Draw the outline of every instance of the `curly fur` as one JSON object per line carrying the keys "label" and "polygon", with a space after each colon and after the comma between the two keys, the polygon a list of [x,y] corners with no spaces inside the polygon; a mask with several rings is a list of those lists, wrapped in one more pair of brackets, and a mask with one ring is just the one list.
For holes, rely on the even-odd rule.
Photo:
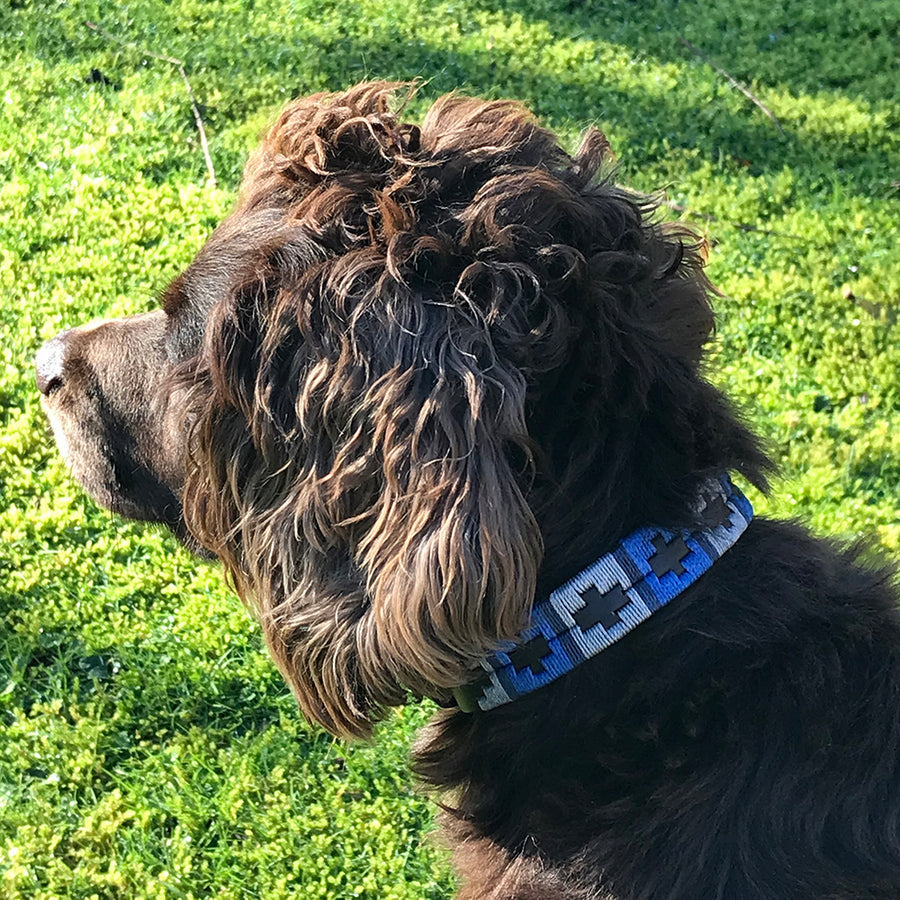
{"label": "curly fur", "polygon": [[[657,223],[650,203],[611,182],[608,141],[591,129],[573,156],[519,104],[448,96],[434,104],[419,128],[390,110],[397,84],[377,83],[290,103],[248,162],[235,211],[164,296],[165,347],[160,446],[184,448],[165,481],[182,506],[176,523],[223,561],[242,597],[257,609],[271,652],[307,715],[338,735],[365,736],[387,708],[419,694],[448,704],[452,688],[471,680],[483,655],[525,627],[532,604],[641,524],[684,525],[700,483],[726,469],[765,489],[769,463],[755,438],[703,375],[702,353],[714,327],[701,241],[686,228]],[[900,653],[900,633],[890,572],[860,566],[856,553],[813,539],[797,525],[757,519],[733,549],[680,598],[612,648],[546,688],[487,714],[440,713],[415,752],[423,780],[452,795],[444,830],[457,849],[465,900],[862,900],[900,897]],[[58,434],[78,431],[74,378],[55,393],[39,361],[39,381]],[[64,339],[69,359],[100,358],[102,330]],[[126,395],[100,364],[90,366],[93,394]],[[164,515],[145,498],[140,516],[173,523],[171,499]],[[74,468],[97,497],[108,497],[84,471]]]}
{"label": "curly fur", "polygon": [[[277,207],[283,223],[209,315],[200,370],[192,369],[193,461],[183,495],[190,530],[227,563],[242,594],[259,606],[270,647],[307,714],[339,734],[363,735],[381,708],[402,702],[407,690],[439,697],[471,676],[482,655],[526,625],[542,557],[540,497],[591,479],[597,465],[599,402],[613,389],[642,406],[661,366],[685,379],[713,325],[695,243],[646,223],[639,202],[619,189],[593,180],[607,145],[600,132],[590,131],[574,160],[518,104],[447,97],[432,108],[420,129],[400,124],[388,110],[389,86],[376,83],[336,98],[314,97],[289,106],[248,163],[235,217]],[[525,418],[547,420],[537,447]],[[553,460],[571,436],[578,452]],[[594,355],[601,332],[609,344],[602,357]]]}

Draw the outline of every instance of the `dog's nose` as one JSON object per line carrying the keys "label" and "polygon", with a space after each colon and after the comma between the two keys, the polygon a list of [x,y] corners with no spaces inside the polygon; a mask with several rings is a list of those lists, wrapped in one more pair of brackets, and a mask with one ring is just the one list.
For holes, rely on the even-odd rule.
{"label": "dog's nose", "polygon": [[72,330],[68,330],[61,333],[43,345],[38,351],[35,358],[35,374],[37,387],[42,395],[48,396],[65,384],[66,348],[67,338]]}

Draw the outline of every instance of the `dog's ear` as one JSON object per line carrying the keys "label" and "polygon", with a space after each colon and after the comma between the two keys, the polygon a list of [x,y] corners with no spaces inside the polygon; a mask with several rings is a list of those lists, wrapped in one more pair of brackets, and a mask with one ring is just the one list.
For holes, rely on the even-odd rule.
{"label": "dog's ear", "polygon": [[[445,98],[434,105],[420,128],[400,123],[388,110],[389,85],[363,85],[347,93],[290,105],[248,165],[238,207],[225,232],[248,239],[207,319],[203,350],[188,374],[191,459],[184,492],[185,521],[201,542],[223,559],[243,597],[258,607],[268,645],[308,716],[338,734],[365,734],[387,706],[403,702],[407,689],[441,699],[472,678],[485,654],[526,626],[542,555],[540,490],[575,472],[603,509],[604,487],[597,463],[605,434],[616,427],[606,403],[616,392],[629,391],[629,409],[645,409],[649,389],[666,366],[690,381],[712,324],[704,282],[691,247],[648,222],[640,201],[594,175],[609,151],[604,136],[593,130],[574,159],[517,104]],[[541,438],[532,483],[531,438]],[[266,229],[248,227],[261,215]]]}
{"label": "dog's ear", "polygon": [[449,299],[391,278],[369,254],[349,254],[323,263],[314,243],[300,236],[282,243],[210,314],[201,369],[194,372],[192,459],[185,491],[186,520],[203,543],[224,560],[242,596],[258,608],[269,647],[307,715],[339,735],[364,735],[384,707],[402,702],[407,690],[439,697],[469,680],[485,653],[526,626],[541,556],[540,532],[517,479],[525,474],[529,452],[525,424],[526,378],[497,350],[490,321],[460,293]]}
{"label": "dog's ear", "polygon": [[[374,647],[409,686],[425,693],[466,683],[481,658],[502,640],[513,638],[527,624],[541,555],[540,533],[516,477],[524,477],[529,453],[525,420],[526,380],[513,363],[496,349],[490,326],[478,310],[424,297],[403,297],[404,290],[398,284],[389,327],[374,339],[385,342],[381,352],[370,346],[368,358],[382,361],[382,371],[367,384],[364,394],[368,420],[373,427],[370,451],[378,456],[380,495],[366,513],[370,516],[357,549],[372,607]],[[355,462],[348,459],[337,473],[338,494],[351,490]]]}
{"label": "dog's ear", "polygon": [[[484,655],[527,625],[542,553],[539,529],[524,496],[530,450],[525,422],[526,378],[512,344],[535,324],[504,309],[505,298],[527,304],[535,290],[526,267],[472,263],[477,248],[459,249],[465,223],[445,209],[447,201],[413,202],[411,183],[423,198],[434,192],[440,166],[415,158],[418,130],[398,123],[385,107],[389,86],[369,86],[348,95],[289,106],[249,165],[242,196],[228,229],[255,217],[260,206],[287,205],[284,217],[230,275],[231,285],[211,310],[199,364],[191,370],[190,462],[184,494],[185,520],[202,543],[223,559],[242,596],[257,608],[271,652],[307,714],[337,734],[365,734],[385,707],[403,702],[408,691],[439,697],[471,679]],[[482,132],[497,143],[490,153],[509,156],[519,145],[556,147],[515,105],[459,102],[460,116],[471,124],[452,133]],[[447,222],[438,228],[415,217],[431,205]],[[456,171],[442,173],[451,191],[461,189]]]}

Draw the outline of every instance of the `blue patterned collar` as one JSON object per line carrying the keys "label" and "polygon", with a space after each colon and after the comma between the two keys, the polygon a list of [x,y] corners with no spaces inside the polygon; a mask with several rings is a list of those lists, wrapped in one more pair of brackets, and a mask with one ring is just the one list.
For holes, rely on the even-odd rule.
{"label": "blue patterned collar", "polygon": [[612,550],[569,580],[533,608],[531,624],[517,642],[509,642],[481,663],[486,675],[478,682],[453,691],[460,709],[468,711],[492,709],[546,685],[613,644],[700,578],[741,536],[754,514],[750,503],[725,475],[709,480],[701,490],[695,510],[705,529],[672,531],[655,527],[642,527],[623,540]]}

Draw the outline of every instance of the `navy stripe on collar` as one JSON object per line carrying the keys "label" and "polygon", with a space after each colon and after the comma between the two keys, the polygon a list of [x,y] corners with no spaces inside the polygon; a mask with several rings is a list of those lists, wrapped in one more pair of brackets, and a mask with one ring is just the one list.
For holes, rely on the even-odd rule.
{"label": "navy stripe on collar", "polygon": [[620,542],[615,549],[584,569],[533,609],[531,625],[520,637],[481,662],[486,676],[479,682],[453,691],[459,705],[465,711],[493,709],[547,684],[614,643],[696,581],[736,542],[754,516],[751,504],[725,475],[704,484],[695,509],[706,529],[674,531],[653,527],[642,527]]}

